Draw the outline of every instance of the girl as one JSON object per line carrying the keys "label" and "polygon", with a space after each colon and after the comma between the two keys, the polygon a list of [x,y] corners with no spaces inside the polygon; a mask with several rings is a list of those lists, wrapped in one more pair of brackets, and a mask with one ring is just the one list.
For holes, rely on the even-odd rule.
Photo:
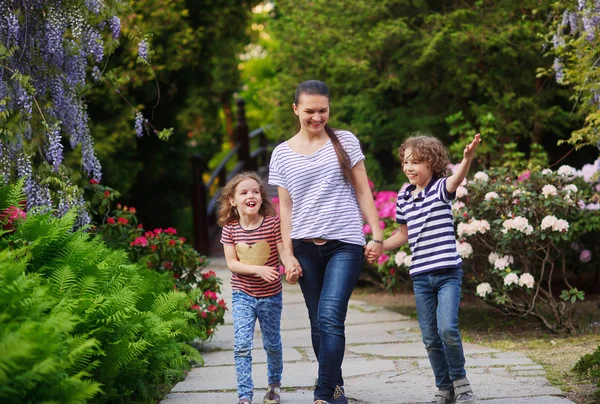
{"label": "girl", "polygon": [[[220,198],[219,225],[223,226],[221,242],[223,246],[227,265],[232,273],[232,299],[234,330],[234,356],[236,369],[239,404],[252,402],[253,395],[252,364],[251,355],[256,318],[260,323],[264,348],[267,355],[269,388],[262,403],[275,404],[280,403],[280,389],[283,365],[280,326],[282,306],[282,288],[278,266],[278,252],[282,252],[282,242],[279,221],[258,174],[248,171],[232,178],[223,189]],[[300,275],[299,269],[288,271],[288,282],[295,283]]]}
{"label": "girl", "polygon": [[[468,173],[477,147],[481,140],[478,133],[471,143],[464,148],[464,158],[452,176],[447,176],[449,158],[447,150],[437,138],[429,136],[414,136],[407,138],[398,150],[403,169],[411,185],[397,195],[396,219],[400,226],[399,231],[384,241],[384,250],[395,249],[408,242],[412,253],[412,260],[409,273],[413,281],[418,320],[438,390],[431,402],[439,404],[472,404],[476,400],[466,375],[464,354],[461,337],[458,327],[458,316],[463,272],[461,259],[457,251],[451,204],[457,189]],[[374,261],[376,257],[370,256],[368,261]]]}
{"label": "girl", "polygon": [[[290,140],[277,146],[273,152],[270,164],[269,183],[278,186],[283,247],[282,261],[287,271],[303,271],[300,283],[310,319],[312,344],[319,363],[318,379],[314,394],[314,404],[346,403],[341,368],[345,347],[345,320],[349,299],[356,284],[364,261],[364,254],[372,254],[378,257],[382,252],[382,233],[364,165],[364,157],[358,140],[350,131],[334,131],[328,124],[330,107],[328,87],[321,81],[311,80],[300,84],[297,88],[292,108],[298,118],[300,129]],[[363,214],[373,231],[373,238],[364,251]]]}

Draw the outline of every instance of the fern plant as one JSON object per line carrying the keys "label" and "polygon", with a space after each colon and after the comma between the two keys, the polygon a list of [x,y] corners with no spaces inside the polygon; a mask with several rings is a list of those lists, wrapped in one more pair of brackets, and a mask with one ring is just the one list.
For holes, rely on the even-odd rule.
{"label": "fern plant", "polygon": [[[186,343],[198,337],[206,337],[206,328],[199,326],[197,313],[190,309],[199,292],[173,291],[172,278],[167,272],[162,274],[130,261],[127,251],[110,249],[101,240],[82,231],[73,231],[76,215],[71,212],[59,218],[47,214],[29,214],[18,221],[16,227],[0,236],[0,402],[119,402],[154,401],[162,396],[164,387],[180,379],[193,361],[202,362],[202,357]],[[0,186],[0,206],[13,206],[21,196]]]}

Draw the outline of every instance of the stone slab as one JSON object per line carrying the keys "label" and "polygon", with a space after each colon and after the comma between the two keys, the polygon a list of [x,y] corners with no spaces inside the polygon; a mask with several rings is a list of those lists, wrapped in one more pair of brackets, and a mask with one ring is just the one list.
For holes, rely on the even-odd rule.
{"label": "stone slab", "polygon": [[[234,354],[232,350],[216,351],[202,353],[205,362],[204,366],[208,367],[215,366],[226,366],[234,364]],[[306,360],[306,358],[296,349],[283,347],[283,357],[285,363]],[[252,352],[252,360],[253,364],[266,363],[267,359],[265,351],[260,348],[255,348]]]}
{"label": "stone slab", "polygon": [[[348,346],[346,349],[353,353],[373,355],[391,358],[414,357],[416,358],[427,357],[427,353],[422,342],[418,341],[413,342],[394,343],[382,344],[374,344],[354,346]],[[465,355],[469,355],[483,353],[499,352],[498,350],[478,345],[467,343],[463,343],[463,347]],[[470,364],[473,359],[467,357],[467,362]],[[516,364],[522,364],[527,362],[513,363]]]}

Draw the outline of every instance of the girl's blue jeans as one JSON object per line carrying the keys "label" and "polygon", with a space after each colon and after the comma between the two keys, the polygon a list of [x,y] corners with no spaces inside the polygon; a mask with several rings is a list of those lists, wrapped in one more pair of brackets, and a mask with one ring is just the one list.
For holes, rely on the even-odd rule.
{"label": "girl's blue jeans", "polygon": [[418,320],[422,334],[422,338],[435,376],[436,385],[439,389],[452,390],[452,381],[466,377],[465,360],[461,338],[458,326],[458,317],[462,279],[463,273],[461,269],[449,269],[415,276],[413,281]]}
{"label": "girl's blue jeans", "polygon": [[308,311],[311,327],[311,336],[313,348],[319,363],[318,379],[313,398],[330,402],[333,396],[336,385],[343,386],[341,369],[345,348],[345,321],[349,300],[360,274],[364,259],[363,246],[336,241],[329,241],[325,244],[320,246],[313,243],[299,240],[293,240],[294,254],[300,263],[304,274],[299,281]]}
{"label": "girl's blue jeans", "polygon": [[253,297],[239,290],[234,290],[232,294],[232,302],[234,329],[234,355],[237,379],[237,391],[239,399],[246,398],[252,400],[253,396],[252,365],[252,358],[253,340],[256,320],[259,320],[263,341],[263,346],[267,355],[268,384],[280,384],[283,368],[282,347],[280,329],[282,306],[282,293],[270,297],[260,298]]}

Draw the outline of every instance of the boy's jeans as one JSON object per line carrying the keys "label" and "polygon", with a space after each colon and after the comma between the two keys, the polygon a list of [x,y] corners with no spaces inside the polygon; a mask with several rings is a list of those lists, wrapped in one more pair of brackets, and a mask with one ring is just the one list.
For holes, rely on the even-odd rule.
{"label": "boy's jeans", "polygon": [[360,274],[364,259],[364,251],[362,246],[336,241],[329,241],[325,244],[320,246],[313,243],[299,240],[293,240],[294,254],[299,261],[303,271],[303,275],[299,281],[308,311],[311,327],[311,335],[313,348],[319,363],[318,379],[314,394],[315,400],[320,399],[329,402],[333,396],[336,385],[343,385],[341,369],[345,348],[345,321],[349,300]]}
{"label": "boy's jeans", "polygon": [[422,334],[422,338],[434,373],[438,389],[452,390],[452,381],[466,377],[464,355],[460,333],[458,327],[458,316],[462,279],[463,273],[461,269],[448,269],[415,276],[413,282],[416,301],[418,320]]}
{"label": "boy's jeans", "polygon": [[283,370],[282,347],[280,329],[282,306],[282,293],[267,298],[256,298],[238,290],[234,290],[232,294],[232,303],[234,327],[234,355],[237,379],[237,390],[239,399],[244,398],[253,399],[252,360],[253,339],[255,326],[257,317],[260,324],[264,348],[267,354],[268,384],[280,384]]}

